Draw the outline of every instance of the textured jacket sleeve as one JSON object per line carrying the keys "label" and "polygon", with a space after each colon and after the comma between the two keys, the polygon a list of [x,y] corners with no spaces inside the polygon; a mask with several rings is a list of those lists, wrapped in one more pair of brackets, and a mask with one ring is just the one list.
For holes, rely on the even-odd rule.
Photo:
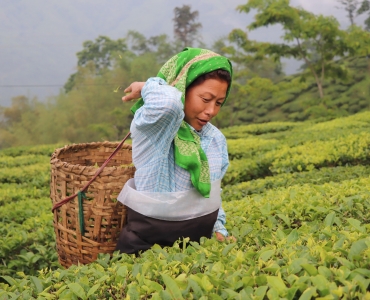
{"label": "textured jacket sleeve", "polygon": [[228,236],[228,232],[225,227],[226,219],[226,215],[222,207],[222,205],[219,210],[217,220],[215,223],[214,227],[213,232],[218,232],[222,234],[222,235],[226,237]]}

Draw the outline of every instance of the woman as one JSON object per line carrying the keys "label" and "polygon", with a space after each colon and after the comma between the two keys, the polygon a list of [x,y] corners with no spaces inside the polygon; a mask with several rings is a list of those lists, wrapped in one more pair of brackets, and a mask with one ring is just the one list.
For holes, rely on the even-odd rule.
{"label": "woman", "polygon": [[218,129],[208,122],[217,115],[221,107],[225,102],[230,90],[232,71],[232,66],[228,59],[208,50],[196,48],[187,48],[166,62],[155,78],[151,78],[144,82],[134,82],[124,92],[131,92],[121,100],[128,101],[142,97],[131,110],[135,113],[131,126],[131,132],[133,151],[133,162],[136,168],[135,178],[127,182],[117,199],[127,206],[127,223],[120,235],[116,250],[126,253],[137,253],[148,249],[155,244],[163,246],[172,246],[175,241],[184,237],[190,237],[190,241],[198,241],[203,236],[210,238],[213,231],[220,241],[229,235],[224,225],[225,214],[221,206],[221,182],[229,163],[225,137]]}

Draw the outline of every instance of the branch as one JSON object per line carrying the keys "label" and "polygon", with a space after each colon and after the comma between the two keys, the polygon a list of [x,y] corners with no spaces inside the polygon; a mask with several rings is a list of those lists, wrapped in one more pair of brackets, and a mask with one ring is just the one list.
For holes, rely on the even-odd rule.
{"label": "branch", "polygon": [[305,55],[300,42],[299,40],[300,39],[296,37],[297,43],[303,58],[313,74],[318,84],[320,82],[316,72],[315,71],[311,63],[307,58],[306,55]]}

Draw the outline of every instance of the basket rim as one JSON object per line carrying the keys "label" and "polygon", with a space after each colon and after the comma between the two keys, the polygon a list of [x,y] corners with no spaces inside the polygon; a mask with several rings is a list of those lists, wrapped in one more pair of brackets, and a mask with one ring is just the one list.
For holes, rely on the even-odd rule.
{"label": "basket rim", "polygon": [[[105,141],[103,142],[92,142],[88,143],[68,144],[63,147],[55,149],[51,156],[50,163],[51,165],[55,165],[57,167],[62,167],[67,168],[71,167],[76,168],[81,168],[87,171],[95,171],[98,169],[94,166],[87,166],[79,164],[75,164],[67,162],[61,160],[58,156],[64,152],[71,150],[76,150],[76,152],[88,148],[98,148],[103,146],[108,148],[112,148],[113,150],[118,146],[120,142],[115,142]],[[135,169],[135,166],[123,166],[125,167],[117,166],[107,166],[103,169],[109,170],[126,169]],[[120,150],[132,150],[132,144],[123,144]]]}

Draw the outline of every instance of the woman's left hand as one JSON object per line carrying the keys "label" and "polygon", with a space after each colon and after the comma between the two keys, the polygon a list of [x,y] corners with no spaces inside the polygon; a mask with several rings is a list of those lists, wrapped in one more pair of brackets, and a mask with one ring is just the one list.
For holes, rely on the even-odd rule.
{"label": "woman's left hand", "polygon": [[[225,236],[218,232],[215,232],[215,233],[217,240],[222,242],[225,241]],[[238,240],[235,237],[231,236],[227,237],[226,236],[226,240],[233,242],[235,242]]]}

